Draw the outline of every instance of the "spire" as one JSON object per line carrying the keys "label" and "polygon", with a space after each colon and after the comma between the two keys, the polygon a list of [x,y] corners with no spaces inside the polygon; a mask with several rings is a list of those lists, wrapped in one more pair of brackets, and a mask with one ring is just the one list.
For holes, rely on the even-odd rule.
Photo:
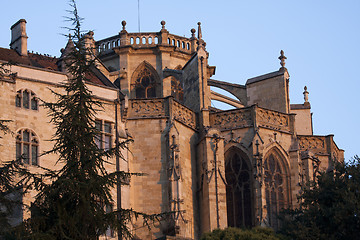
{"label": "spire", "polygon": [[198,37],[197,46],[198,44],[197,50],[200,50],[198,49],[203,48],[205,50],[206,43],[205,42],[202,38],[201,22],[198,22]]}
{"label": "spire", "polygon": [[201,22],[196,23],[198,24],[198,38],[199,40],[202,39],[201,23]]}
{"label": "spire", "polygon": [[286,56],[285,58],[284,52],[282,49],[280,52],[280,55],[278,59],[280,60],[280,62],[281,68],[278,70],[287,70],[285,67],[285,61],[287,58]]}

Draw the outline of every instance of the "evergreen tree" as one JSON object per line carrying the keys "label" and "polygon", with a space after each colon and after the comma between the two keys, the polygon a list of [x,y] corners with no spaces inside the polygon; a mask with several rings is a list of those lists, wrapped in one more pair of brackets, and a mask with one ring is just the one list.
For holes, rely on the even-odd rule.
{"label": "evergreen tree", "polygon": [[49,115],[51,119],[51,123],[55,126],[56,132],[53,137],[54,148],[46,154],[58,154],[58,163],[63,167],[58,171],[45,170],[47,179],[35,187],[39,191],[34,202],[30,208],[32,217],[27,221],[26,226],[28,233],[27,237],[33,239],[73,239],[80,240],[97,239],[100,235],[104,234],[109,227],[119,231],[120,235],[130,236],[127,224],[132,216],[137,217],[138,213],[131,210],[119,209],[115,211],[107,212],[105,208],[114,202],[110,191],[118,184],[123,184],[130,174],[121,171],[109,173],[104,165],[108,159],[116,154],[120,155],[120,150],[127,142],[117,143],[114,149],[106,151],[98,148],[95,142],[95,138],[99,133],[95,127],[95,116],[97,112],[102,110],[102,103],[96,100],[86,84],[94,62],[88,55],[91,51],[84,46],[84,35],[80,28],[82,19],[78,15],[75,0],[70,0],[73,11],[71,11],[73,17],[69,18],[73,25],[69,30],[73,33],[70,36],[73,42],[73,48],[65,57],[66,66],[70,77],[67,82],[63,84],[65,94],[54,93],[58,100],[54,103],[44,103],[45,107],[49,109]]}
{"label": "evergreen tree", "polygon": [[[20,160],[15,160],[11,161],[8,159],[0,159],[0,237],[3,236],[10,231],[11,227],[10,219],[14,211],[14,207],[19,204],[19,203],[15,197],[19,191],[19,187],[16,183],[17,170],[20,168]],[[12,133],[7,125],[11,120],[0,120],[0,139],[3,138],[2,135]],[[10,72],[8,68],[12,63],[0,63],[0,77],[5,77],[9,76]]]}
{"label": "evergreen tree", "polygon": [[334,171],[320,173],[317,177],[316,181],[310,182],[309,187],[304,190],[300,197],[301,202],[300,207],[294,210],[287,210],[282,216],[284,223],[282,233],[289,235],[293,239],[335,240],[350,239],[358,239],[360,231],[360,158],[356,155],[350,162],[346,163],[336,162]]}

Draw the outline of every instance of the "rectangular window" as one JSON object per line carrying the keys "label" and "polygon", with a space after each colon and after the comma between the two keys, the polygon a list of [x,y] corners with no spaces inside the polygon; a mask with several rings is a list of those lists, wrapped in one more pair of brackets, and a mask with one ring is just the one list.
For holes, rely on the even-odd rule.
{"label": "rectangular window", "polygon": [[96,137],[95,142],[99,149],[109,150],[112,146],[112,124],[109,122],[104,122],[100,120],[96,120],[95,123],[95,127],[97,131],[99,131],[98,135],[96,135]]}

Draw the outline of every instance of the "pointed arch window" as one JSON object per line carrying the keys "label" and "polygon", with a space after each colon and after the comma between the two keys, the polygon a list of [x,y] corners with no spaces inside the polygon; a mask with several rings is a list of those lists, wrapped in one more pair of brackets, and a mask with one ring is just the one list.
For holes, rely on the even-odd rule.
{"label": "pointed arch window", "polygon": [[21,157],[23,157],[23,163],[25,164],[34,165],[38,165],[39,161],[39,141],[35,133],[30,130],[26,129],[22,129],[17,132],[16,141],[16,157],[17,159]]}
{"label": "pointed arch window", "polygon": [[231,152],[227,154],[225,166],[225,173],[227,185],[226,188],[227,214],[229,227],[236,227],[240,228],[245,227],[250,227],[253,225],[252,206],[251,179],[251,171],[245,154],[238,151],[230,150]]}
{"label": "pointed arch window", "polygon": [[287,187],[288,182],[287,175],[283,166],[282,165],[278,154],[272,153],[265,158],[264,165],[265,182],[266,202],[268,218],[270,226],[276,230],[279,228],[280,224],[279,220],[277,216],[280,210],[288,206],[288,185]]}
{"label": "pointed arch window", "polygon": [[134,83],[133,83],[135,95],[136,98],[155,98],[156,96],[156,79],[154,75],[150,69],[144,66],[137,74]]}
{"label": "pointed arch window", "polygon": [[30,90],[26,89],[22,89],[18,91],[15,99],[15,103],[16,107],[34,110],[38,110],[38,100],[35,93]]}

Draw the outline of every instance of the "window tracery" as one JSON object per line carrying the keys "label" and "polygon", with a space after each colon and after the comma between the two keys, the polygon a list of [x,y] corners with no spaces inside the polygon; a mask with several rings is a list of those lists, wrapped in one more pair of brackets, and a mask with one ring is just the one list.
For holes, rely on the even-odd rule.
{"label": "window tracery", "polygon": [[22,129],[17,132],[16,141],[16,157],[18,160],[21,156],[23,159],[23,163],[25,164],[34,165],[38,165],[39,163],[39,141],[35,133],[30,130],[26,129]]}
{"label": "window tracery", "polygon": [[155,98],[156,96],[156,80],[154,74],[147,67],[143,67],[137,74],[135,80],[134,85],[133,83],[136,98]]}
{"label": "window tracery", "polygon": [[279,228],[279,220],[277,216],[280,210],[287,207],[287,176],[285,171],[277,154],[272,153],[265,159],[264,164],[264,172],[265,176],[264,183],[265,181],[266,202],[268,218],[270,226],[274,228],[275,230]]}
{"label": "window tracery", "polygon": [[225,165],[225,173],[227,185],[226,188],[227,214],[229,227],[237,227],[241,228],[246,227],[251,227],[253,223],[252,210],[251,178],[251,171],[249,166],[246,160],[245,154],[240,154],[239,151],[232,151],[228,154]]}
{"label": "window tracery", "polygon": [[15,99],[15,103],[16,107],[17,107],[34,110],[38,110],[38,100],[35,93],[27,89],[22,89],[18,91]]}

